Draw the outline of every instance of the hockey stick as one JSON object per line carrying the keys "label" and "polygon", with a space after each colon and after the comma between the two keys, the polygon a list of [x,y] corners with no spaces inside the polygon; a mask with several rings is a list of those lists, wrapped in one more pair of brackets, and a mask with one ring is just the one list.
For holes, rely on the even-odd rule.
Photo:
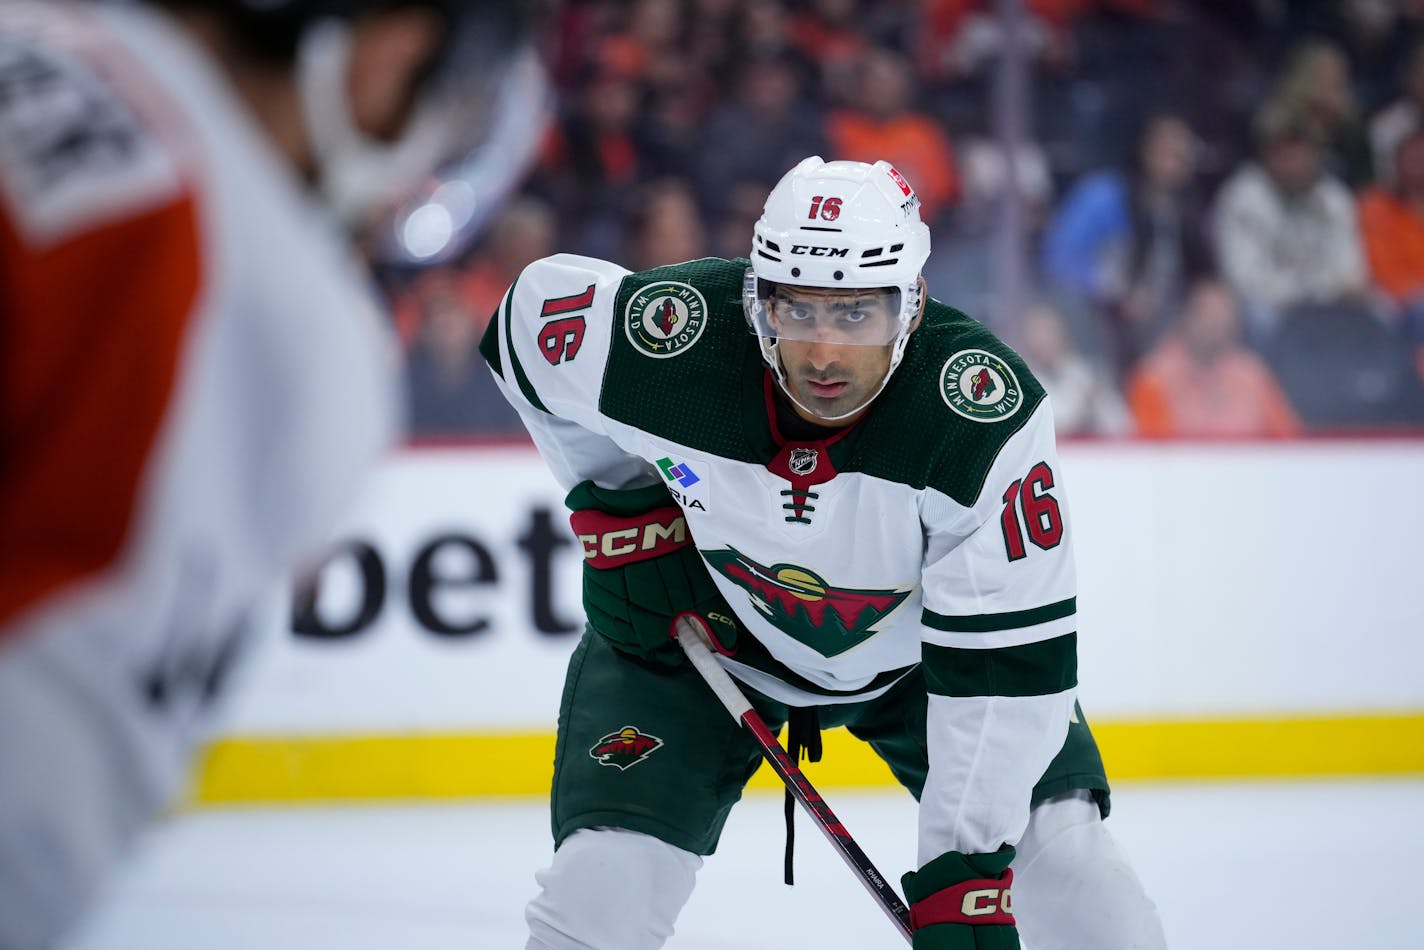
{"label": "hockey stick", "polygon": [[675,628],[676,638],[691,662],[731,715],[750,731],[768,762],[847,865],[907,940],[911,940],[910,913],[892,886],[888,883],[789,755],[755,710],[732,678],[717,661],[701,630],[685,615],[678,618]]}

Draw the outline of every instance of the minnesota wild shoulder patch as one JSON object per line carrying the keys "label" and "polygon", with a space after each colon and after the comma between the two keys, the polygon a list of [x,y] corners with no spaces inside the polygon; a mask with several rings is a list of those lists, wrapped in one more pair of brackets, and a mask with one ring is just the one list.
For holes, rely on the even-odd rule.
{"label": "minnesota wild shoulder patch", "polygon": [[701,292],[687,283],[663,280],[651,283],[641,288],[631,296],[625,310],[624,328],[627,339],[638,351],[651,358],[664,359],[679,355],[694,346],[702,334],[707,322],[707,303]]}
{"label": "minnesota wild shoulder patch", "polygon": [[1004,360],[983,349],[966,349],[955,353],[944,365],[940,374],[940,394],[951,410],[969,420],[982,423],[998,422],[1013,417],[1023,403],[1023,391],[1015,372]]}

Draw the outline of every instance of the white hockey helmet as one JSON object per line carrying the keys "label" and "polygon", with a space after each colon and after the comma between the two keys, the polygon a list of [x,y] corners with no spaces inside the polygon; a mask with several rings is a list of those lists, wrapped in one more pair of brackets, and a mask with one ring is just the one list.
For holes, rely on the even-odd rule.
{"label": "white hockey helmet", "polygon": [[763,356],[784,393],[800,406],[787,384],[777,351],[778,340],[804,338],[773,314],[773,299],[781,286],[878,291],[896,316],[884,333],[874,339],[844,339],[840,342],[867,345],[893,345],[889,367],[880,385],[864,404],[827,421],[853,416],[879,394],[898,365],[923,301],[921,271],[930,253],[930,234],[919,213],[920,200],[905,178],[887,162],[824,161],[815,155],[800,162],[775,185],[755,226],[749,268],[744,278],[743,303],[750,329],[758,335]]}

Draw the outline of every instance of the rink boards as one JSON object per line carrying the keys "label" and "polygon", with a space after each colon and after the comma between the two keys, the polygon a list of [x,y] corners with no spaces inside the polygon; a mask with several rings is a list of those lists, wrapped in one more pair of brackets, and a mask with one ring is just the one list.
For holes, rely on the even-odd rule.
{"label": "rink boards", "polygon": [[[1424,441],[1372,439],[1269,443],[1074,443],[1063,446],[1062,470],[1079,567],[1080,677],[1083,702],[1115,779],[1424,774],[1424,616],[1418,548],[1424,533]],[[197,803],[544,794],[551,774],[553,730],[564,666],[579,628],[579,558],[556,487],[530,447],[509,443],[403,450],[373,477],[314,590],[275,593],[257,620],[264,641],[195,779]],[[812,779],[825,786],[881,786],[892,780],[874,756],[844,733],[833,733]]]}

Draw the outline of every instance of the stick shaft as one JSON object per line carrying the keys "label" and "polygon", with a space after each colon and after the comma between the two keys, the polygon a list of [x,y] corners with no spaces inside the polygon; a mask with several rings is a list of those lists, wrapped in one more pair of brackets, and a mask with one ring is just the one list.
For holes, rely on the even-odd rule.
{"label": "stick shaft", "polygon": [[896,892],[860,847],[755,710],[732,678],[716,659],[699,630],[687,620],[679,619],[677,626],[678,640],[691,662],[732,716],[750,731],[766,759],[794,797],[907,941],[911,939],[910,913]]}

